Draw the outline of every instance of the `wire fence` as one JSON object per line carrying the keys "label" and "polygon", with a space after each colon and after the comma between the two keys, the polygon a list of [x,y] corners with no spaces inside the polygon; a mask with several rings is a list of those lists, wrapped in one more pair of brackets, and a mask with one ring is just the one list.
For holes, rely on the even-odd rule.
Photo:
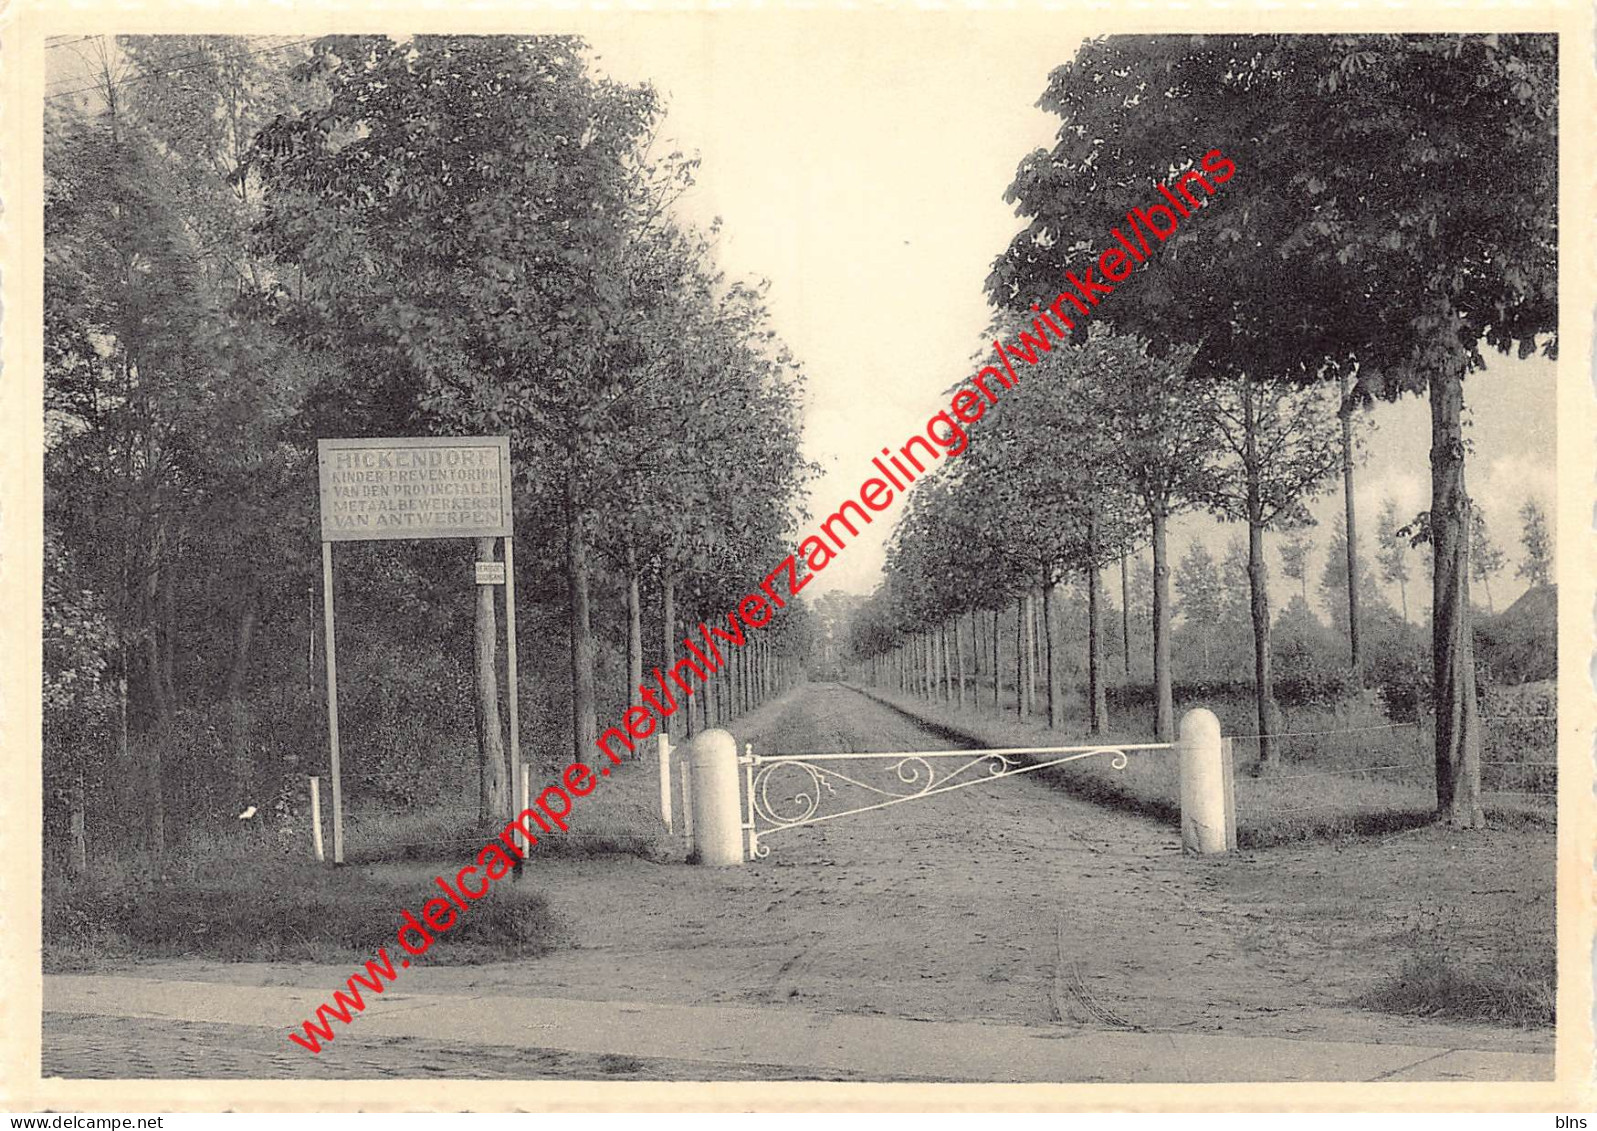
{"label": "wire fence", "polygon": [[[1255,807],[1276,814],[1302,813],[1361,804],[1431,803],[1435,789],[1434,720],[1428,719],[1407,722],[1282,732],[1271,737],[1277,768],[1268,776],[1272,787],[1249,790]],[[1485,803],[1549,808],[1557,801],[1557,716],[1552,714],[1510,715],[1482,715],[1481,789]],[[1251,775],[1259,763],[1260,735],[1232,737],[1237,773]]]}

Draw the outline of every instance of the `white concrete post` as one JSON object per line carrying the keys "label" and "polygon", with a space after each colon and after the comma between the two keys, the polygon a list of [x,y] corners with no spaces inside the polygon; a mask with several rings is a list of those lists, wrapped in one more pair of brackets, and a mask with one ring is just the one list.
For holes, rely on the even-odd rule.
{"label": "white concrete post", "polygon": [[699,732],[691,741],[688,761],[692,778],[692,801],[694,841],[700,863],[713,866],[742,865],[744,858],[736,739],[725,730],[715,728]]}
{"label": "white concrete post", "polygon": [[662,820],[668,832],[672,831],[671,756],[672,752],[669,735],[662,730],[657,739],[659,766],[659,789],[660,809]]}
{"label": "white concrete post", "polygon": [[322,830],[319,779],[316,775],[309,777],[312,818],[313,846],[315,859],[322,863],[325,859]]}
{"label": "white concrete post", "polygon": [[1183,850],[1198,854],[1224,853],[1235,843],[1231,815],[1227,802],[1228,784],[1220,724],[1214,713],[1203,707],[1184,713],[1179,728],[1180,807]]}

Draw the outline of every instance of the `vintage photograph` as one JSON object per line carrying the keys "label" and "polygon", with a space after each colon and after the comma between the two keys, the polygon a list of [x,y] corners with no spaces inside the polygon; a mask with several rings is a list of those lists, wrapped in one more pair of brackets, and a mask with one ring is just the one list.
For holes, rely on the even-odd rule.
{"label": "vintage photograph", "polygon": [[1559,470],[1559,407],[1588,365],[1559,353],[1561,44],[1557,30],[1272,31],[1099,31],[1064,14],[644,11],[511,33],[88,31],[42,40],[42,701],[41,766],[41,1077],[69,1081],[736,1081],[997,1084],[1552,1084],[1572,953],[1559,956],[1560,793],[1590,794],[1590,749],[1560,748],[1560,586],[1589,581],[1560,549],[1559,512],[1592,486]]}

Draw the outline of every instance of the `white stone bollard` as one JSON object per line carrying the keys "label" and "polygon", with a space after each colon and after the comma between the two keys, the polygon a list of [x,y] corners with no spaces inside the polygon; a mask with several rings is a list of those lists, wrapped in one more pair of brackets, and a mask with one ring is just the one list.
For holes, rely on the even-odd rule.
{"label": "white stone bollard", "polygon": [[724,729],[708,729],[695,736],[690,743],[688,762],[692,782],[691,799],[694,837],[699,863],[714,866],[741,865],[744,861],[739,779],[736,739]]}
{"label": "white stone bollard", "polygon": [[672,750],[668,733],[662,731],[658,737],[659,777],[659,787],[661,814],[667,832],[671,831],[673,826],[671,780],[671,764]]}
{"label": "white stone bollard", "polygon": [[1224,853],[1235,847],[1234,817],[1228,769],[1219,721],[1213,712],[1202,707],[1184,713],[1180,723],[1178,740],[1182,843],[1184,851],[1200,854]]}

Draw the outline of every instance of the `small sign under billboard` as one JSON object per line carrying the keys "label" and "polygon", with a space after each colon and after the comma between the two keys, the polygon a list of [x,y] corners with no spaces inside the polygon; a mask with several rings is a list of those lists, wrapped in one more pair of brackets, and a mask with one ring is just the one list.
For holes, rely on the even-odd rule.
{"label": "small sign under billboard", "polygon": [[475,565],[475,584],[505,585],[506,581],[505,563],[497,561],[477,561]]}
{"label": "small sign under billboard", "polygon": [[318,443],[322,541],[509,536],[512,532],[511,479],[508,437],[421,437],[415,438],[319,439]]}

